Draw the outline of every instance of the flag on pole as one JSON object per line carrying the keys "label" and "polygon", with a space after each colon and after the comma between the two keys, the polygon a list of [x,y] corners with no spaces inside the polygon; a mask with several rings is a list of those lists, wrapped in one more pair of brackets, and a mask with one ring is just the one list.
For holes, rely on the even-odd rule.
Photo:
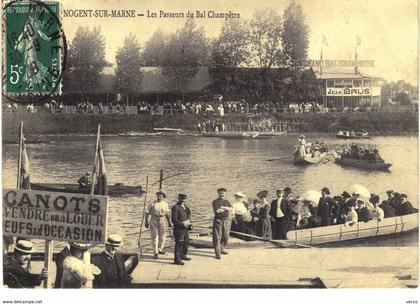
{"label": "flag on pole", "polygon": [[23,136],[21,139],[21,147],[22,145],[21,153],[21,157],[20,178],[20,189],[25,189],[29,190],[31,189],[30,184],[30,178],[29,173],[30,169],[29,164],[29,160],[27,154],[25,140]]}
{"label": "flag on pole", "polygon": [[107,181],[103,151],[101,141],[99,137],[99,141],[97,153],[97,162],[95,165],[95,172],[97,172],[97,183],[95,189],[96,189],[95,194],[100,195],[108,195],[108,188]]}

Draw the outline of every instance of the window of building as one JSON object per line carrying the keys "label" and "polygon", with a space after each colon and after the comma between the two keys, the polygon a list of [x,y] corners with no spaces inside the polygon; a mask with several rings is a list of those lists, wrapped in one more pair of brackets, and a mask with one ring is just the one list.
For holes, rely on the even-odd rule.
{"label": "window of building", "polygon": [[353,86],[356,87],[361,87],[362,85],[362,81],[360,80],[353,80]]}
{"label": "window of building", "polygon": [[327,87],[334,87],[334,80],[327,80]]}
{"label": "window of building", "polygon": [[370,79],[367,79],[363,80],[363,86],[371,86],[371,80]]}
{"label": "window of building", "polygon": [[352,87],[352,80],[351,79],[349,80],[343,80],[343,85],[346,87]]}
{"label": "window of building", "polygon": [[372,86],[377,87],[378,85],[378,80],[372,80]]}

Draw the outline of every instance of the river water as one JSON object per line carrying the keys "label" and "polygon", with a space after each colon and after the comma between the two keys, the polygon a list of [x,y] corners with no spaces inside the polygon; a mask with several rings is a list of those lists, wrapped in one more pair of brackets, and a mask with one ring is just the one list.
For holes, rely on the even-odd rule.
{"label": "river water", "polygon": [[[168,194],[168,203],[174,204],[178,193],[188,193],[188,204],[192,211],[194,224],[205,227],[211,225],[212,217],[211,201],[217,196],[216,189],[222,186],[228,189],[228,199],[233,199],[233,193],[240,191],[249,196],[254,196],[259,190],[268,190],[270,200],[278,188],[291,187],[295,196],[311,189],[318,190],[325,186],[329,187],[332,195],[340,194],[354,183],[363,185],[373,193],[380,195],[382,201],[386,196],[385,191],[390,189],[407,194],[414,206],[418,207],[418,137],[390,136],[357,141],[361,146],[378,148],[384,160],[393,164],[389,172],[375,172],[341,167],[333,162],[304,167],[298,167],[292,164],[292,153],[297,140],[297,135],[288,134],[274,139],[242,140],[173,135],[134,137],[102,136],[102,141],[109,184],[120,182],[130,185],[142,185],[144,189],[147,175],[149,179],[148,201],[154,199],[158,186],[159,172],[162,168],[165,177],[177,174],[177,176],[164,180],[163,187]],[[30,164],[31,182],[74,183],[87,170],[91,171],[94,159],[95,136],[46,136],[50,143],[42,144],[26,145]],[[144,197],[110,197],[108,233],[118,233],[124,237],[124,251],[136,250]],[[3,187],[15,188],[18,145],[3,145]],[[307,136],[307,142],[318,140],[326,142],[331,150],[353,141],[336,139],[333,135],[319,134],[311,134]],[[417,234],[404,238],[403,245],[417,245]],[[395,245],[394,239],[385,245]],[[38,249],[42,248],[41,242],[37,242]],[[274,162],[266,160],[280,158]]]}

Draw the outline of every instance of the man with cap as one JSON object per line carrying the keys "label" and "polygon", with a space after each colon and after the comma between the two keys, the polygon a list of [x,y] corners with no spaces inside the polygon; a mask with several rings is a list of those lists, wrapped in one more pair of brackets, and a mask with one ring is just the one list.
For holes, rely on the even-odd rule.
{"label": "man with cap", "polygon": [[90,184],[90,172],[86,171],[84,175],[78,180],[79,188],[85,188],[89,186]]}
{"label": "man with cap", "polygon": [[178,194],[178,201],[172,208],[171,217],[174,228],[173,232],[175,240],[174,259],[174,264],[179,265],[184,265],[184,261],[183,263],[182,260],[186,261],[190,261],[192,259],[187,256],[189,243],[189,232],[192,228],[191,221],[191,210],[184,204],[187,198],[187,194]]}
{"label": "man with cap", "polygon": [[31,241],[20,239],[22,240],[18,240],[14,247],[13,256],[4,261],[3,274],[3,282],[10,288],[33,288],[40,285],[44,279],[48,278],[48,272],[46,268],[42,270],[41,274],[34,274],[30,272],[31,268],[30,264],[33,245]]}
{"label": "man with cap", "polygon": [[101,254],[92,255],[92,263],[98,267],[102,272],[94,278],[93,283],[93,288],[127,288],[130,282],[130,277],[127,272],[124,262],[124,256],[117,251],[122,244],[122,238],[117,234],[110,234],[107,239],[105,243],[105,249]]}
{"label": "man with cap", "polygon": [[397,215],[406,215],[410,214],[415,213],[415,210],[411,203],[407,199],[407,195],[403,193],[402,192],[399,196],[399,200],[400,202],[399,207],[397,210]]}
{"label": "man with cap", "polygon": [[157,200],[148,205],[146,209],[145,223],[145,227],[149,229],[149,222],[150,224],[150,228],[151,238],[154,254],[154,258],[158,260],[158,254],[166,254],[164,247],[166,239],[166,225],[165,221],[168,221],[169,227],[173,227],[170,221],[170,212],[168,203],[163,199],[166,198],[166,193],[160,189],[157,193],[156,191]]}
{"label": "man with cap", "polygon": [[285,189],[278,189],[276,192],[277,197],[271,203],[270,214],[272,222],[273,234],[273,239],[285,239],[288,228],[288,223],[289,213],[290,213],[288,200],[285,194]]}
{"label": "man with cap", "polygon": [[214,213],[213,228],[213,245],[215,252],[216,259],[221,259],[221,254],[226,254],[228,253],[224,250],[228,242],[230,232],[231,224],[231,218],[230,214],[233,210],[231,203],[225,199],[226,189],[224,188],[220,188],[217,190],[218,194],[218,198],[213,201],[212,205]]}

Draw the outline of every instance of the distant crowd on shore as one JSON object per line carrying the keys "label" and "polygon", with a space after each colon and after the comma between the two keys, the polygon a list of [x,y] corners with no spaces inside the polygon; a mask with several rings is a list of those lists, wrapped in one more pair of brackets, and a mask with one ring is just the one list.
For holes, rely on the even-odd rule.
{"label": "distant crowd on shore", "polygon": [[301,103],[295,102],[282,103],[266,102],[261,102],[253,103],[242,99],[238,101],[215,101],[211,102],[197,101],[183,101],[179,100],[171,102],[155,103],[151,103],[144,101],[140,101],[130,106],[123,102],[111,102],[94,104],[88,101],[81,102],[74,106],[65,106],[62,101],[59,102],[52,100],[36,106],[32,103],[24,105],[19,105],[16,103],[6,103],[4,109],[11,113],[19,111],[25,111],[29,113],[41,112],[50,113],[74,112],[88,115],[103,114],[166,114],[181,115],[192,114],[201,115],[205,114],[210,115],[216,115],[220,117],[231,114],[270,114],[274,113],[313,114],[319,113],[355,111],[374,111],[376,108],[347,108],[339,109],[328,107],[327,108],[315,101],[310,101]]}

